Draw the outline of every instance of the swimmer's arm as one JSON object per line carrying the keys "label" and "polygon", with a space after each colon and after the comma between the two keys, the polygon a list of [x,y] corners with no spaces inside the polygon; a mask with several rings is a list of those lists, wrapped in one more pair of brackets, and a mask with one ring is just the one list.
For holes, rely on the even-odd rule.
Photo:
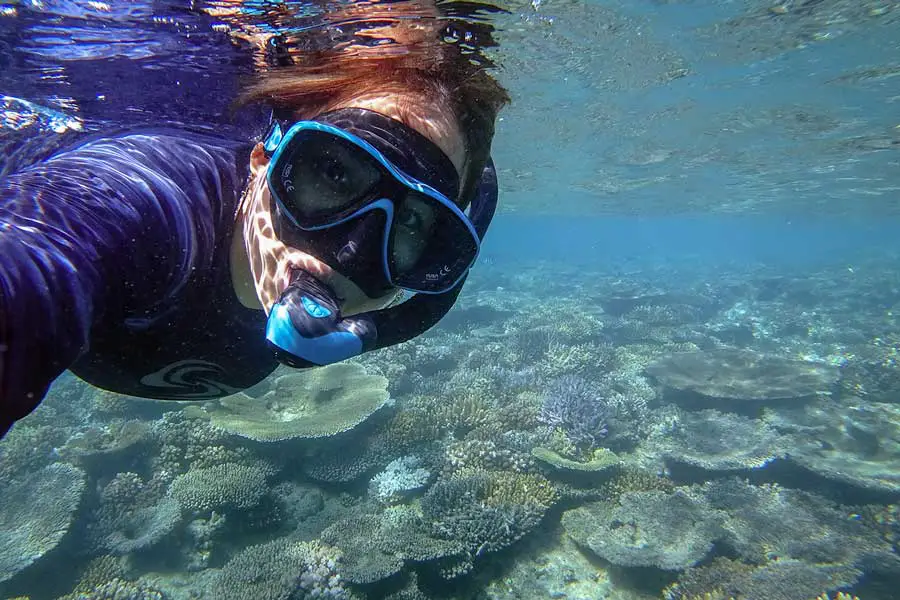
{"label": "swimmer's arm", "polygon": [[234,150],[203,146],[176,137],[139,135],[95,142],[61,154],[0,181],[0,438],[14,421],[33,411],[54,379],[90,348],[90,330],[100,322],[121,323],[130,318],[150,317],[177,294],[192,276],[202,277],[209,269],[215,246],[226,222],[230,226],[240,182]]}
{"label": "swimmer's arm", "polygon": [[464,279],[452,289],[442,294],[418,294],[409,300],[395,307],[369,313],[375,323],[378,334],[374,349],[395,345],[409,340],[423,333],[438,323],[441,318],[450,310],[455,303],[465,281]]}

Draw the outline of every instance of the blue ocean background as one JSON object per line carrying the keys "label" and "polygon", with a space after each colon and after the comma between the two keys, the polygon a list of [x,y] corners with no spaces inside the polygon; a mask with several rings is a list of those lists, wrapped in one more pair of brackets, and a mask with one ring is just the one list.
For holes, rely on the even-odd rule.
{"label": "blue ocean background", "polygon": [[[61,600],[425,599],[716,600],[900,600],[900,3],[896,0],[513,0],[488,18],[499,46],[485,49],[513,100],[498,122],[493,151],[501,186],[500,207],[457,305],[435,328],[409,342],[307,374],[279,370],[263,384],[221,401],[190,404],[147,401],[95,390],[66,373],[39,408],[0,442],[0,599]],[[143,127],[188,127],[242,139],[261,137],[269,114],[251,107],[232,114],[229,104],[254,66],[252,45],[229,34],[234,23],[214,13],[233,1],[14,0],[0,3],[0,178],[87,137]],[[326,10],[348,4],[246,0],[241,8],[252,17],[287,8],[305,25]]]}

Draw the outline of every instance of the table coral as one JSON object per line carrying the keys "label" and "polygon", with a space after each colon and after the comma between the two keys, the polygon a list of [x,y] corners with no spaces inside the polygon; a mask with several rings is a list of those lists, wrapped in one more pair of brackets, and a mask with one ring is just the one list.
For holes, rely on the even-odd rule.
{"label": "table coral", "polygon": [[370,375],[359,365],[352,363],[340,363],[312,369],[293,371],[275,378],[270,389],[261,397],[252,397],[242,393],[222,399],[207,410],[214,425],[230,433],[258,441],[272,442],[297,438],[323,438],[353,429],[369,417],[388,402],[387,379],[379,375]]}
{"label": "table coral", "polygon": [[54,463],[35,472],[11,478],[3,485],[3,500],[0,506],[0,582],[8,580],[56,547],[69,530],[86,486],[85,473],[70,464]]}

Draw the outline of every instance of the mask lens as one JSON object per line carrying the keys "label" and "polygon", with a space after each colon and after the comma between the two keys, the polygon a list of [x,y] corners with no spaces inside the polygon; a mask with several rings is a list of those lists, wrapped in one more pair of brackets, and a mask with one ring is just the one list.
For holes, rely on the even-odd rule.
{"label": "mask lens", "polygon": [[395,285],[426,292],[442,292],[458,280],[471,265],[477,255],[478,243],[472,233],[454,212],[434,199],[416,192],[410,192],[396,212],[388,247],[390,272]]}
{"label": "mask lens", "polygon": [[298,134],[291,143],[291,148],[276,166],[275,176],[280,198],[286,210],[290,212],[301,226],[314,226],[354,209],[369,198],[382,178],[382,170],[375,159],[351,143],[336,136],[316,131],[306,131]]}

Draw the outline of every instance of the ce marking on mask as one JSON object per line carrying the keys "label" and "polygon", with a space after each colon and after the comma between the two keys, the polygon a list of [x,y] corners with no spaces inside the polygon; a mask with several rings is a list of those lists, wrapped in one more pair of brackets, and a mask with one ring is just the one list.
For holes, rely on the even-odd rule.
{"label": "ce marking on mask", "polygon": [[438,273],[427,273],[426,278],[430,280],[436,280],[441,278],[445,276],[450,273],[450,269],[449,265],[444,265]]}

